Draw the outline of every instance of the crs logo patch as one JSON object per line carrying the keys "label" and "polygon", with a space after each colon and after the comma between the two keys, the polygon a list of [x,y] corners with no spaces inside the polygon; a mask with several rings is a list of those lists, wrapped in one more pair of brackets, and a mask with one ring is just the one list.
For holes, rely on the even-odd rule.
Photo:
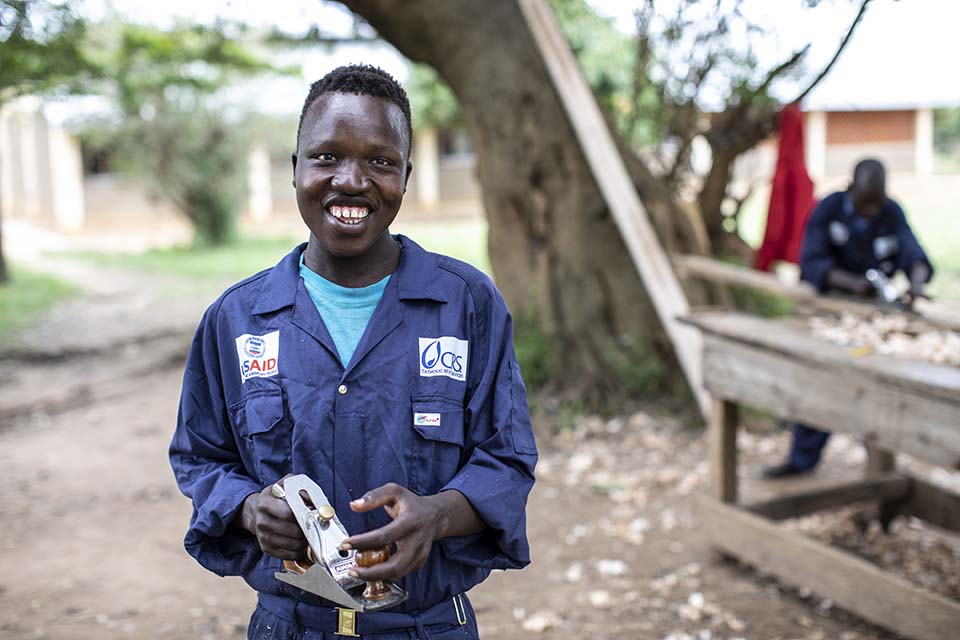
{"label": "crs logo patch", "polygon": [[436,338],[419,338],[419,360],[421,377],[444,376],[460,381],[465,381],[466,377],[468,350],[468,341],[449,336],[443,336]]}
{"label": "crs logo patch", "polygon": [[279,330],[260,336],[249,334],[244,334],[235,338],[242,381],[243,382],[253,377],[269,377],[277,375],[279,371],[278,365],[279,355]]}

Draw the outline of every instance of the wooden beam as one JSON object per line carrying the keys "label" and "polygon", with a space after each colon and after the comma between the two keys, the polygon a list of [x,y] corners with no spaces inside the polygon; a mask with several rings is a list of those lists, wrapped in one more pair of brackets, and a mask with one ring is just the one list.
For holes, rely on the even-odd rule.
{"label": "wooden beam", "polygon": [[708,433],[709,460],[711,481],[711,491],[716,498],[724,502],[733,503],[737,501],[738,488],[737,483],[737,455],[736,442],[738,415],[738,405],[719,398],[714,398],[709,420]]}
{"label": "wooden beam", "polygon": [[804,363],[852,378],[862,378],[886,384],[920,396],[938,397],[960,411],[960,368],[914,359],[872,353],[864,355],[849,347],[832,343],[816,337],[804,322],[793,319],[770,320],[739,312],[715,311],[700,313],[682,320],[700,328],[706,336],[717,336],[747,345],[751,345],[768,352],[785,356],[792,361]]}
{"label": "wooden beam", "polygon": [[818,295],[813,287],[805,283],[790,284],[782,281],[773,274],[743,267],[704,256],[688,255],[674,255],[671,259],[679,274],[685,277],[693,276],[719,284],[741,286],[765,291],[797,301],[811,301]]}
{"label": "wooden beam", "polygon": [[919,640],[938,640],[955,637],[960,624],[960,604],[944,597],[927,591],[854,556],[813,540],[797,532],[786,529],[756,515],[706,496],[701,496],[699,508],[702,525],[712,544],[725,552],[776,576],[785,583],[809,588],[843,608],[905,636]]}
{"label": "wooden beam", "polygon": [[701,364],[701,339],[698,333],[678,323],[676,319],[689,311],[688,301],[642,204],[597,102],[551,10],[544,0],[519,0],[519,4],[549,73],[598,186],[613,217],[666,333],[670,339],[686,378],[698,402],[702,415],[708,417],[711,399],[702,387]]}
{"label": "wooden beam", "polygon": [[952,469],[960,469],[960,431],[957,427],[960,414],[960,395],[949,399],[940,395],[918,393],[872,377],[861,371],[826,366],[790,355],[708,334],[705,338],[704,355],[704,377],[710,392],[740,404],[764,410],[781,419],[801,422],[857,435],[882,448],[911,454],[926,461]]}
{"label": "wooden beam", "polygon": [[834,313],[852,313],[858,315],[882,314],[903,316],[909,319],[922,319],[933,326],[953,330],[960,330],[960,320],[935,304],[920,300],[913,312],[841,295],[823,295],[807,282],[785,283],[771,273],[758,271],[705,256],[687,255],[674,255],[671,259],[678,273],[684,277],[696,277],[719,284],[752,288],[784,297],[803,306]]}
{"label": "wooden beam", "polygon": [[867,460],[865,468],[865,477],[869,478],[889,473],[894,471],[896,467],[896,458],[894,452],[886,449],[883,449],[868,441],[864,443],[867,455]]}
{"label": "wooden beam", "polygon": [[960,533],[960,496],[954,493],[922,480],[914,478],[911,492],[901,511],[908,515],[912,515],[941,528]]}
{"label": "wooden beam", "polygon": [[[864,444],[866,451],[867,459],[864,471],[864,475],[867,479],[879,477],[894,472],[896,468],[896,457],[893,451],[877,447],[871,440],[866,440]],[[877,504],[877,517],[884,531],[888,532],[891,523],[901,511],[906,495],[887,497],[881,496]]]}
{"label": "wooden beam", "polygon": [[775,498],[746,506],[750,512],[774,520],[781,520],[805,515],[825,509],[835,508],[857,502],[872,500],[888,500],[904,498],[909,495],[911,484],[909,478],[887,475],[801,493],[779,496]]}

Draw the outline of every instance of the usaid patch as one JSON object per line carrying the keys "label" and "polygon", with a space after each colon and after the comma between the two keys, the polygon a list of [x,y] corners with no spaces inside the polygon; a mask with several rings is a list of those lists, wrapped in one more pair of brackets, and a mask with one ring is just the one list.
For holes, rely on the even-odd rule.
{"label": "usaid patch", "polygon": [[260,336],[244,334],[236,338],[236,343],[242,380],[242,382],[254,377],[270,377],[278,374],[279,338],[279,330]]}
{"label": "usaid patch", "polygon": [[468,341],[448,336],[436,338],[419,338],[419,360],[421,377],[444,376],[460,381],[465,381],[466,375],[468,351]]}
{"label": "usaid patch", "polygon": [[414,413],[414,424],[418,426],[424,426],[439,427],[441,424],[441,413]]}

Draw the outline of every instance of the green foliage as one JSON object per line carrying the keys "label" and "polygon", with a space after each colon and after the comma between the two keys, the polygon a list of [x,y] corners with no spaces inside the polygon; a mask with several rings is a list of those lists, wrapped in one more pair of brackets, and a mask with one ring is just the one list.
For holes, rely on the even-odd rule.
{"label": "green foliage", "polygon": [[647,342],[637,341],[628,336],[623,336],[619,339],[620,345],[616,352],[611,355],[611,361],[616,363],[617,376],[620,386],[612,394],[610,401],[611,406],[622,405],[630,400],[649,396],[661,388],[666,377],[665,364],[661,355],[653,353],[645,346]]}
{"label": "green foliage", "polygon": [[117,101],[127,118],[143,117],[144,109],[151,107],[159,111],[172,105],[188,108],[213,95],[236,79],[247,75],[274,70],[272,66],[251,53],[245,45],[225,33],[226,25],[212,27],[182,24],[165,31],[142,25],[123,24],[119,33],[119,40],[106,65],[115,84]]}
{"label": "green foliage", "polygon": [[245,195],[244,175],[248,140],[240,114],[229,114],[222,100],[222,89],[241,77],[275,70],[236,39],[241,33],[228,34],[228,26],[177,25],[167,30],[121,23],[104,25],[93,38],[100,41],[101,63],[108,79],[104,92],[112,96],[123,121],[119,122],[88,121],[84,135],[86,143],[111,147],[120,170],[141,179],[153,193],[173,204],[193,225],[198,243],[216,246],[229,242],[234,235],[234,222]]}
{"label": "green foliage", "polygon": [[0,336],[7,336],[12,331],[28,326],[38,315],[52,306],[55,302],[76,293],[76,288],[51,276],[30,271],[13,265],[11,282],[0,288]]}
{"label": "green foliage", "polygon": [[461,124],[461,110],[458,102],[451,89],[442,80],[432,68],[423,64],[410,63],[410,71],[405,87],[410,100],[413,124],[416,129],[427,128],[450,128]]}
{"label": "green foliage", "polygon": [[792,301],[782,296],[769,292],[746,287],[732,287],[731,290],[736,308],[761,317],[772,318],[788,315],[793,311],[794,305]]}
{"label": "green foliage", "polygon": [[554,369],[552,365],[552,347],[542,328],[539,319],[534,315],[516,319],[514,324],[515,338],[514,343],[518,363],[528,390],[535,391],[545,386],[550,380]]}
{"label": "green foliage", "polygon": [[933,128],[935,145],[938,150],[945,152],[960,152],[960,108],[954,108],[950,109],[940,109],[934,110],[934,124]]}
{"label": "green foliage", "polygon": [[82,75],[97,73],[96,65],[89,60],[82,45],[87,31],[86,24],[67,3],[57,3],[40,0],[0,0],[0,104],[19,95],[44,92],[75,81]]}
{"label": "green foliage", "polygon": [[636,62],[635,47],[632,37],[617,30],[612,19],[599,16],[585,0],[550,0],[551,6],[587,80],[601,104],[614,119],[620,130],[632,142],[639,144],[652,142],[643,135],[648,132],[636,124],[636,111],[639,101],[645,104],[655,96],[649,91],[634,92],[633,84]]}

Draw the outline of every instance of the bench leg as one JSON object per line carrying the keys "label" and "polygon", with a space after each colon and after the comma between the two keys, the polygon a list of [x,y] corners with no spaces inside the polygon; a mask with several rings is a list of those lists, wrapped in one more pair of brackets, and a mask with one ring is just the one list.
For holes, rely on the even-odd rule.
{"label": "bench leg", "polygon": [[736,438],[738,415],[737,404],[718,398],[713,399],[708,428],[710,470],[711,476],[711,491],[716,498],[725,503],[735,503],[737,499],[737,461]]}
{"label": "bench leg", "polygon": [[[888,450],[881,449],[870,443],[865,443],[867,454],[867,460],[865,472],[865,476],[869,478],[891,473],[896,470],[896,463],[895,454]],[[877,517],[883,530],[887,532],[892,521],[900,512],[906,500],[902,499],[884,500],[877,503]]]}

